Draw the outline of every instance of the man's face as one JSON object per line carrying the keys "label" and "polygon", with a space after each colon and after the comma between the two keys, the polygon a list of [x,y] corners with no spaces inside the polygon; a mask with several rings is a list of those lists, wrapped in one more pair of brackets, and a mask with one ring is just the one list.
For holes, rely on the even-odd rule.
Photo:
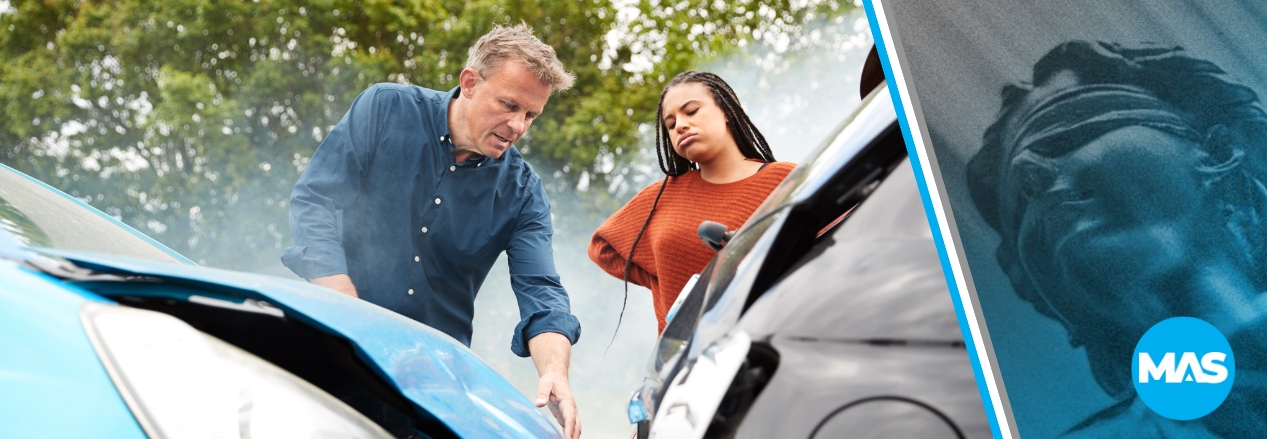
{"label": "man's face", "polygon": [[462,97],[470,99],[469,111],[466,115],[466,141],[470,145],[459,145],[461,149],[492,158],[499,158],[506,150],[523,136],[536,117],[541,114],[552,90],[551,86],[540,81],[517,61],[507,60],[490,74],[482,77],[474,70],[468,69],[462,73]]}
{"label": "man's face", "polygon": [[1142,125],[1112,130],[1073,150],[1051,158],[1026,149],[1013,156],[1008,180],[1011,190],[1020,191],[1024,207],[1016,232],[1016,244],[1023,268],[1055,310],[1074,324],[1110,322],[1127,327],[1156,321],[1178,299],[1157,293],[1192,266],[1192,260],[1201,258],[1202,239],[1213,225],[1211,210],[1197,170],[1201,155],[1198,144]]}

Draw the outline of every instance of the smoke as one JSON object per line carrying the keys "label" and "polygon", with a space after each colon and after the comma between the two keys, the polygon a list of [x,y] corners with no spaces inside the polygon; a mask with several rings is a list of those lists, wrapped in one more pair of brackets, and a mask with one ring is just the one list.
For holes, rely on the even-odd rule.
{"label": "smoke", "polygon": [[[588,238],[603,220],[638,190],[663,176],[656,164],[652,126],[642,126],[638,137],[644,141],[638,156],[607,186],[588,186],[589,194],[578,194],[547,173],[540,173],[552,195],[555,231],[554,244],[556,267],[570,296],[573,313],[580,319],[584,334],[572,352],[570,376],[587,438],[627,438],[633,433],[625,412],[631,391],[641,385],[655,341],[657,328],[649,290],[631,284],[623,323],[616,333],[616,322],[624,295],[622,282],[599,269],[587,257]],[[766,137],[779,161],[801,162],[858,105],[858,76],[872,41],[861,9],[842,16],[810,23],[796,38],[744,46],[738,53],[709,62],[696,68],[717,73],[732,86],[750,117]],[[275,253],[290,243],[284,209],[285,200],[275,200],[277,187],[243,192],[237,202],[223,205],[236,220],[221,233],[235,239],[200,243],[205,264],[296,278],[275,256],[248,267],[233,266],[242,254]],[[492,269],[477,298],[472,349],[530,399],[535,396],[538,376],[533,361],[513,355],[509,350],[511,333],[519,318],[504,254]],[[620,203],[596,203],[593,191],[606,191],[603,195]],[[604,349],[615,333],[613,346],[604,356]],[[6,10],[7,1],[0,0],[0,14]]]}
{"label": "smoke", "polygon": [[[589,191],[606,191],[606,196],[620,202],[608,207],[594,205],[596,198],[563,188],[547,173],[540,174],[551,189],[555,230],[554,245],[556,267],[570,296],[573,313],[580,319],[584,335],[573,349],[570,376],[587,438],[627,438],[633,433],[625,412],[631,391],[641,385],[655,341],[657,328],[649,290],[631,284],[624,320],[617,333],[616,322],[624,295],[622,282],[599,269],[586,255],[589,237],[602,221],[639,189],[662,177],[655,160],[651,126],[639,127],[643,144],[639,155],[608,187],[592,186]],[[858,105],[858,78],[871,41],[864,14],[859,9],[843,16],[811,23],[797,39],[745,46],[737,53],[696,67],[719,74],[733,87],[748,114],[769,141],[777,160],[800,163]],[[538,376],[533,361],[513,355],[509,350],[511,333],[519,318],[504,254],[492,269],[477,298],[472,349],[530,399],[535,396]],[[210,265],[232,266],[235,253],[280,252],[280,248],[290,245],[284,209],[249,209],[244,206],[265,206],[275,191],[245,192],[234,214],[236,225],[225,230],[225,236],[243,237],[230,242],[200,244],[217,248],[202,251],[213,259],[204,261]],[[251,267],[228,267],[294,278],[275,256]],[[604,349],[615,333],[613,346],[604,356]],[[260,234],[259,228],[270,225],[268,234]],[[0,0],[0,11],[4,11],[5,1]]]}
{"label": "smoke", "polygon": [[[871,41],[864,14],[858,10],[840,17],[810,24],[800,38],[775,45],[751,45],[734,55],[713,61],[698,68],[717,73],[732,86],[753,121],[768,139],[778,160],[800,162],[859,104],[858,78]],[[553,196],[556,231],[554,242],[556,266],[570,296],[573,313],[580,319],[584,335],[573,350],[570,373],[572,388],[578,402],[585,438],[628,438],[633,430],[626,417],[627,402],[632,390],[642,384],[657,331],[649,290],[631,285],[623,322],[608,353],[603,352],[615,329],[623,295],[622,281],[608,275],[590,261],[585,250],[591,234],[610,211],[594,217],[591,206],[580,205],[582,198],[565,194]],[[516,357],[509,351],[510,336],[519,319],[504,256],[495,265],[477,298],[472,349],[530,398],[536,394],[537,373],[531,360]],[[635,191],[661,177],[649,136],[638,161],[632,164],[627,180]],[[633,195],[633,191],[606,188],[624,201]]]}

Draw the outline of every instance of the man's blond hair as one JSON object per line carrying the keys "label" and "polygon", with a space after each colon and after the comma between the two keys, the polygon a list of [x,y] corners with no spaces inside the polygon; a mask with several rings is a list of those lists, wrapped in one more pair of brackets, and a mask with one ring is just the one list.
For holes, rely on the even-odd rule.
{"label": "man's blond hair", "polygon": [[565,91],[573,86],[575,79],[575,75],[567,71],[565,67],[558,59],[554,49],[537,39],[532,33],[532,29],[525,23],[513,26],[504,26],[495,24],[489,32],[480,38],[470,50],[465,67],[474,69],[484,78],[491,76],[507,60],[519,61],[523,66],[543,83],[551,86],[554,91]]}

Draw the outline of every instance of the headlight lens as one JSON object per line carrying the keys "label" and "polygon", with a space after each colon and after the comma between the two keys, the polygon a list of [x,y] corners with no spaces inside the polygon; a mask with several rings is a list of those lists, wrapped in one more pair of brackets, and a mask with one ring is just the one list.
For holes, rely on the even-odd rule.
{"label": "headlight lens", "polygon": [[82,316],[86,330],[104,365],[143,429],[151,438],[390,438],[387,432],[342,402],[296,376],[236,347],[198,331],[181,320],[161,313],[117,306],[90,304],[83,309]]}
{"label": "headlight lens", "polygon": [[669,384],[651,425],[650,438],[703,438],[718,407],[747,356],[752,344],[750,336],[745,331],[738,331],[715,342],[681,370]]}

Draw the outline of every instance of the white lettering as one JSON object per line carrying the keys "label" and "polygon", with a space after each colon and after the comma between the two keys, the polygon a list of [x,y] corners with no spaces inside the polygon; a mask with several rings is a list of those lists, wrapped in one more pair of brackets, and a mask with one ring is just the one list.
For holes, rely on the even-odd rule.
{"label": "white lettering", "polygon": [[1204,376],[1197,358],[1194,352],[1184,352],[1182,355],[1176,371],[1176,375],[1167,376],[1166,383],[1178,383],[1186,377],[1190,371],[1197,381],[1201,383]]}
{"label": "white lettering", "polygon": [[1167,382],[1171,382],[1170,378],[1176,376],[1174,357],[1174,353],[1166,353],[1163,357],[1160,364],[1154,363],[1148,353],[1144,352],[1139,352],[1139,383],[1145,384],[1149,382],[1149,377],[1153,380],[1161,380],[1165,375]]}
{"label": "white lettering", "polygon": [[1202,357],[1201,364],[1202,368],[1212,373],[1211,375],[1198,375],[1197,381],[1203,383],[1216,384],[1224,382],[1227,378],[1228,374],[1226,367],[1222,364],[1226,358],[1226,354],[1218,352],[1211,352],[1206,354]]}
{"label": "white lettering", "polygon": [[1160,362],[1154,362],[1149,354],[1145,352],[1139,352],[1139,383],[1146,384],[1152,381],[1163,380],[1167,383],[1181,383],[1186,381],[1207,384],[1216,384],[1224,382],[1228,376],[1228,371],[1224,363],[1227,357],[1226,353],[1214,352],[1207,353],[1198,361],[1195,352],[1183,352],[1177,365],[1175,361],[1175,353],[1171,352],[1165,353]]}

